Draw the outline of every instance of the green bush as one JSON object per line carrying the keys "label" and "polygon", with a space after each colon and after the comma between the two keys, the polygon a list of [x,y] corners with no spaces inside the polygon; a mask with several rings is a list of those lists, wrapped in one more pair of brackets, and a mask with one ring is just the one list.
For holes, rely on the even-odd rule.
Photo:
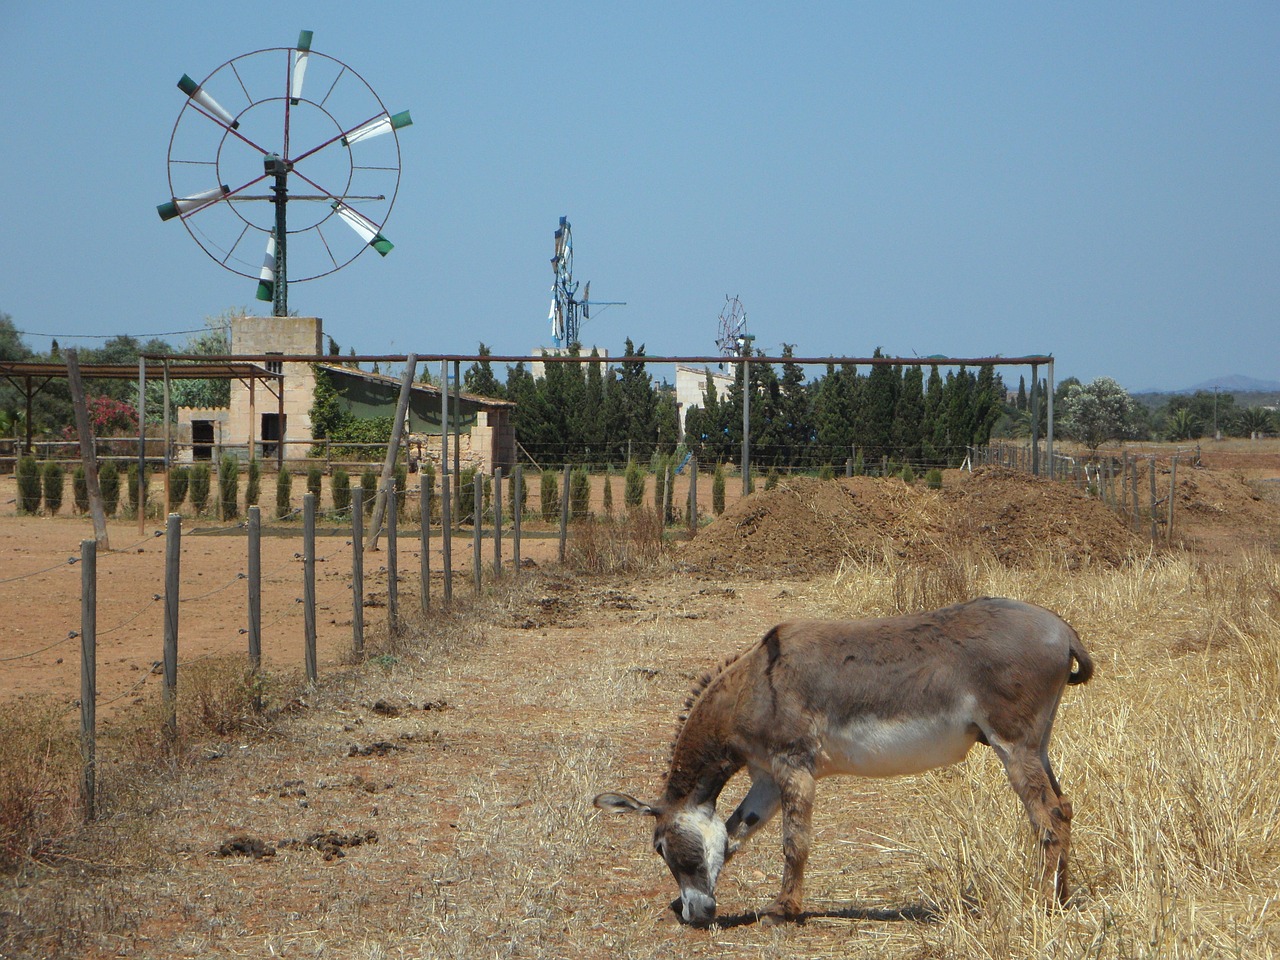
{"label": "green bush", "polygon": [[130,463],[127,470],[127,493],[129,505],[134,517],[138,516],[140,502],[145,503],[149,485],[149,474],[144,470],[142,474],[141,483],[139,485],[139,472],[137,463]]}
{"label": "green bush", "polygon": [[[519,488],[519,509],[522,517],[526,513],[529,488],[528,481],[521,470],[521,480]],[[509,511],[513,517],[516,506],[516,482],[514,468],[509,478],[509,500],[510,504]]]}
{"label": "green bush", "polygon": [[[459,522],[475,521],[475,479],[478,472],[475,467],[468,467],[463,469],[459,475]],[[481,482],[481,501],[479,508],[481,518],[491,517],[491,478],[483,474]]]}
{"label": "green bush", "polygon": [[245,501],[246,508],[260,504],[261,469],[260,461],[256,458],[248,462]]}
{"label": "green bush", "polygon": [[614,510],[614,503],[612,487],[613,471],[611,466],[607,466],[604,478],[602,498],[602,511],[605,516],[612,517]]}
{"label": "green bush", "polygon": [[170,512],[177,511],[186,498],[190,481],[190,470],[184,466],[180,466],[173,469],[170,473],[168,508]]}
{"label": "green bush", "polygon": [[779,471],[775,468],[771,468],[766,475],[764,489],[768,491],[776,488],[780,480]]}
{"label": "green bush", "polygon": [[321,497],[323,477],[323,473],[320,467],[316,465],[309,465],[307,469],[306,478],[306,490],[314,496],[318,506]]}
{"label": "green bush", "polygon": [[283,469],[277,474],[276,487],[276,519],[283,519],[289,516],[292,510],[291,491],[291,475],[287,469]]}
{"label": "green bush", "polygon": [[346,470],[336,466],[332,472],[330,485],[334,511],[340,515],[348,513],[351,506],[351,488],[350,477]]}
{"label": "green bush", "polygon": [[406,510],[407,506],[406,500],[407,488],[407,468],[405,464],[397,462],[394,467],[393,474],[393,480],[396,498],[398,518],[402,519],[407,516]]}
{"label": "green bush", "polygon": [[197,517],[203,515],[207,509],[211,486],[211,468],[207,462],[196,463],[192,468],[189,481],[189,499]]}
{"label": "green bush", "polygon": [[725,477],[722,465],[717,464],[713,473],[712,492],[712,506],[713,512],[717,515],[723,514],[725,507]]}
{"label": "green bush", "polygon": [[75,509],[80,514],[88,513],[89,508],[89,502],[87,478],[84,466],[79,464],[73,474],[73,494]]}
{"label": "green bush", "polygon": [[941,489],[943,479],[942,472],[939,468],[933,467],[926,474],[926,484],[929,489]]}
{"label": "green bush", "polygon": [[834,467],[828,463],[822,465],[819,470],[818,475],[818,480],[833,480],[835,477]]}
{"label": "green bush", "polygon": [[42,478],[43,496],[45,508],[51,516],[56,515],[62,506],[65,482],[65,471],[58,463],[51,461],[45,464],[42,471]]}
{"label": "green bush", "polygon": [[548,470],[542,470],[540,484],[541,515],[543,520],[549,523],[558,520],[560,513],[559,478],[557,474]]}
{"label": "green bush", "polygon": [[664,507],[666,497],[667,465],[668,461],[660,455],[655,455],[651,460],[651,466],[654,474],[653,503],[654,510],[656,515],[665,519],[666,515]]}
{"label": "green bush", "polygon": [[591,488],[590,477],[585,467],[579,467],[572,470],[570,480],[570,497],[571,513],[574,519],[582,519],[590,514],[590,496]]}
{"label": "green bush", "polygon": [[239,463],[235,457],[228,455],[221,459],[219,467],[219,499],[222,519],[227,520],[236,519],[239,515],[238,492],[239,470]]}
{"label": "green bush", "polygon": [[644,471],[635,461],[629,461],[624,476],[624,504],[629,509],[639,508],[643,501],[645,476]]}
{"label": "green bush", "polygon": [[113,517],[118,509],[120,489],[118,469],[113,461],[105,461],[99,471],[99,484],[105,516]]}
{"label": "green bush", "polygon": [[380,473],[370,465],[363,470],[361,478],[361,485],[364,491],[364,510],[366,517],[372,514],[380,479]]}
{"label": "green bush", "polygon": [[899,474],[900,479],[905,483],[909,485],[913,484],[916,478],[913,470],[910,464],[904,464]]}
{"label": "green bush", "polygon": [[41,497],[41,474],[39,465],[33,457],[25,456],[19,460],[17,468],[17,478],[18,492],[17,503],[19,513],[33,515],[39,512]]}

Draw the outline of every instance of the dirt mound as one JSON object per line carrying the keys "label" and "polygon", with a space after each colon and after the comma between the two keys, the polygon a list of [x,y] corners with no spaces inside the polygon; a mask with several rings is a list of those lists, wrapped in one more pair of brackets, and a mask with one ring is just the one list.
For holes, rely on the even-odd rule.
{"label": "dirt mound", "polygon": [[985,553],[1011,565],[1032,551],[1052,550],[1072,568],[1097,563],[1115,567],[1144,545],[1105,505],[1070,486],[998,469],[983,469],[971,474],[957,474],[942,490],[931,490],[922,484],[908,485],[896,479],[851,478],[828,481],[797,479],[739,501],[683,548],[679,559],[694,569],[787,575],[805,575],[834,570],[842,560],[864,561],[892,557],[918,563],[933,563],[962,551]]}
{"label": "dirt mound", "polygon": [[1253,548],[1275,548],[1280,542],[1280,487],[1275,481],[1257,479],[1251,480],[1238,470],[1219,470],[1178,466],[1174,516],[1175,538],[1193,549],[1208,553],[1224,553]]}

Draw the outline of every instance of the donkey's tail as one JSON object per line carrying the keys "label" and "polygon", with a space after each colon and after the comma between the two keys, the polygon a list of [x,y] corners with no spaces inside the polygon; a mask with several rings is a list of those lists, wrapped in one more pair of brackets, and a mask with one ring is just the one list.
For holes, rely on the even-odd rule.
{"label": "donkey's tail", "polygon": [[1076,664],[1076,669],[1069,674],[1067,682],[1073,685],[1087,683],[1094,673],[1094,662],[1084,647],[1078,636],[1072,631],[1069,647],[1071,655],[1074,659]]}

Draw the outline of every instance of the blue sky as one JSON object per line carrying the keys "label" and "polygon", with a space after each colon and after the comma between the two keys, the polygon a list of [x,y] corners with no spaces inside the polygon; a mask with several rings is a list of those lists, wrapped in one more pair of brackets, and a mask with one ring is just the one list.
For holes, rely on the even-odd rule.
{"label": "blue sky", "polygon": [[1054,354],[1058,378],[1112,376],[1131,389],[1180,387],[1230,373],[1280,380],[1280,7],[1273,3],[986,4],[856,3],[222,3],[201,12],[177,3],[35,4],[0,4],[0,120],[9,135],[0,151],[0,307],[20,329],[90,346],[89,335],[179,332],[236,306],[269,313],[249,281],[208,258],[178,221],[160,222],[155,206],[168,198],[167,150],[184,98],[175,85],[184,72],[199,81],[226,61],[261,48],[293,46],[301,29],[314,30],[313,50],[354,67],[393,113],[408,108],[415,123],[399,135],[403,176],[384,232],[396,245],[385,260],[369,250],[336,275],[290,286],[290,308],[318,317],[346,352],[474,353],[480,340],[502,354],[547,344],[554,228],[561,214],[573,224],[576,279],[592,281],[592,299],[628,302],[594,314],[582,338],[617,353],[628,335],[653,355],[711,354],[726,293],[741,296],[757,346],[775,354],[786,341],[803,355]]}

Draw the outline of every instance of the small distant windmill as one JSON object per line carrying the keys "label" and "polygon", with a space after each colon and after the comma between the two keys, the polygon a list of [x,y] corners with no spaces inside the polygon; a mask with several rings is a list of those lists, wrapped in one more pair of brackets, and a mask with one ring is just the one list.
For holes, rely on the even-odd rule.
{"label": "small distant windmill", "polygon": [[[743,357],[753,337],[745,333],[746,313],[739,297],[726,295],[726,303],[718,318],[718,333],[716,344],[721,356],[727,359]],[[723,362],[720,369],[724,368]]]}
{"label": "small distant windmill", "polygon": [[[272,301],[274,316],[288,315],[287,284],[322,277],[346,266],[369,246],[384,257],[394,245],[381,233],[398,191],[401,164],[397,131],[412,123],[408,110],[392,115],[366,81],[344,63],[311,50],[312,31],[303,30],[296,47],[263,49],[226,61],[199,84],[184,74],[177,86],[188,97],[175,123],[168,152],[170,199],[157,207],[162,220],[179,219],[206,253],[228,270],[259,282],[257,299]],[[290,176],[303,183],[302,192],[290,192]],[[288,221],[286,209],[297,210],[300,201],[305,212]],[[265,235],[266,258],[257,258]],[[261,184],[271,192],[250,192]]]}
{"label": "small distant windmill", "polygon": [[555,277],[552,290],[553,297],[548,318],[555,347],[569,347],[580,343],[580,330],[582,322],[590,319],[590,306],[626,305],[624,301],[591,302],[589,297],[590,291],[590,280],[584,285],[582,299],[577,299],[578,284],[572,277],[573,251],[571,227],[566,216],[561,216],[554,237],[554,255],[551,262]]}

